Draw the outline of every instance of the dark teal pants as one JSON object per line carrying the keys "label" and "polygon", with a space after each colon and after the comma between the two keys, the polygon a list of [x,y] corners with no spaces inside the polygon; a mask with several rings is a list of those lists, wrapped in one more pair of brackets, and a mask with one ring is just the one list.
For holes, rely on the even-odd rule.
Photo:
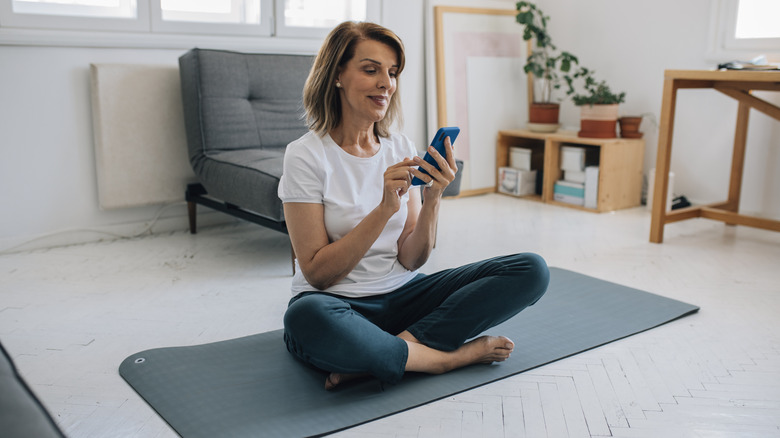
{"label": "dark teal pants", "polygon": [[425,345],[438,350],[451,351],[486,330],[505,321],[539,300],[546,290],[549,282],[549,272],[545,261],[536,254],[524,253],[493,258],[428,275],[421,274],[401,288],[386,294],[361,298],[347,298],[321,292],[303,292],[292,299],[284,316],[285,340],[288,350],[302,361],[329,372],[346,373],[369,373],[387,383],[397,383],[403,375],[408,354],[406,342],[395,335],[407,330]]}

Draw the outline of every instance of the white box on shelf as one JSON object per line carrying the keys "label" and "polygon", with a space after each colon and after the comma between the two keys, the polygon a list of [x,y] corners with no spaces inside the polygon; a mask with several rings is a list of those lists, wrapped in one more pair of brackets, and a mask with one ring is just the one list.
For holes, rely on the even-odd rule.
{"label": "white box on shelf", "polygon": [[563,170],[563,179],[566,181],[578,183],[585,183],[586,179],[586,172],[581,171]]}
{"label": "white box on shelf", "polygon": [[560,148],[561,154],[560,168],[565,171],[576,171],[581,172],[585,170],[585,148],[574,146],[563,146]]}
{"label": "white box on shelf", "polygon": [[586,181],[585,179],[584,205],[586,208],[597,209],[598,203],[598,192],[599,170],[599,166],[589,166],[585,168]]}
{"label": "white box on shelf", "polygon": [[531,171],[531,161],[532,151],[529,149],[517,147],[510,147],[509,157],[509,161],[510,167],[522,170]]}
{"label": "white box on shelf", "polygon": [[498,191],[502,193],[509,194],[515,196],[524,196],[533,194],[535,192],[536,176],[537,170],[521,170],[509,167],[500,167],[498,178]]}

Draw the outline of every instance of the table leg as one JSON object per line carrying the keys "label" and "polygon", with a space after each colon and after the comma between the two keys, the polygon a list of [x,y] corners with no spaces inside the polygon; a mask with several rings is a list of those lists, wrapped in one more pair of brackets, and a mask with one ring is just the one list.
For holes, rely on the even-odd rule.
{"label": "table leg", "polygon": [[[722,208],[728,211],[738,212],[739,208],[741,193],[741,186],[743,175],[748,123],[750,107],[747,103],[740,101],[738,108],[736,127],[734,141],[734,147],[732,159],[730,181],[727,205]],[[732,222],[728,225],[735,225]]]}
{"label": "table leg", "polygon": [[660,126],[656,165],[655,183],[653,188],[654,192],[651,219],[650,242],[657,243],[663,243],[664,224],[666,216],[666,201],[668,194],[668,178],[670,166],[677,88],[673,79],[664,79],[663,96],[660,120]]}

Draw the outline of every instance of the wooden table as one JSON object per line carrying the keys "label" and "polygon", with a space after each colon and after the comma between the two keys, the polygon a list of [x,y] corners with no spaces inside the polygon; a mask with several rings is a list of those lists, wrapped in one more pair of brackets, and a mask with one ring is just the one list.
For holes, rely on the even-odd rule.
{"label": "wooden table", "polygon": [[[751,94],[753,90],[780,91],[780,71],[708,71],[686,70],[666,70],[665,72],[654,190],[650,236],[650,242],[662,243],[665,224],[700,217],[717,220],[733,225],[742,225],[776,231],[780,231],[780,221],[738,214],[743,172],[749,113],[751,108],[758,110],[780,122],[780,108]],[[727,201],[701,206],[694,206],[668,212],[666,207],[677,90],[693,88],[712,88],[738,101],[738,108],[728,196]]]}

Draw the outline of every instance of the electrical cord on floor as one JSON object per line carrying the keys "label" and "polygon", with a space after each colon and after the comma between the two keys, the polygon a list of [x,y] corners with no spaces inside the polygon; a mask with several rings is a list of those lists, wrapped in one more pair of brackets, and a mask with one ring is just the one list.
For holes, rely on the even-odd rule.
{"label": "electrical cord on floor", "polygon": [[24,251],[21,248],[34,242],[60,235],[72,233],[94,233],[109,236],[118,239],[130,239],[140,237],[147,234],[151,234],[152,227],[158,222],[164,211],[171,207],[186,204],[185,200],[177,202],[166,204],[160,207],[155,215],[148,224],[142,231],[128,235],[119,233],[94,229],[82,228],[67,229],[53,232],[42,235],[10,247],[0,250],[0,255],[4,255],[17,252]]}

